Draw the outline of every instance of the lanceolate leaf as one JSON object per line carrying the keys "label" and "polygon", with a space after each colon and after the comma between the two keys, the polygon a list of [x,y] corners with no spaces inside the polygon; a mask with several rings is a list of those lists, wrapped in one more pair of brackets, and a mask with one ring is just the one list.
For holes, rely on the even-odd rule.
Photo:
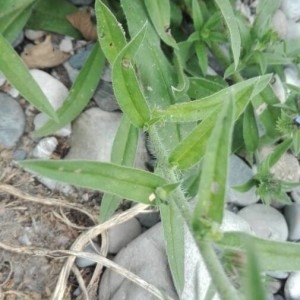
{"label": "lanceolate leaf", "polygon": [[[203,99],[206,103],[206,108],[210,108],[206,110],[205,118],[178,146],[173,149],[169,156],[169,162],[173,165],[183,169],[189,168],[201,160],[205,151],[207,142],[218,116],[219,111],[223,108],[220,104],[217,104],[219,100],[221,103],[220,92]],[[222,90],[222,103],[232,97],[234,101],[236,109],[235,112],[235,120],[237,120],[244,111],[251,99],[257,95],[267,84],[271,77],[269,75],[256,78],[254,81],[245,81],[246,85],[241,86],[237,84],[229,88]],[[192,107],[194,102],[185,103],[171,106],[170,111],[166,110],[168,115],[173,107],[177,108],[173,111],[180,120],[186,119],[186,115],[193,116],[194,112],[190,110],[189,103]],[[182,114],[178,109],[180,106],[184,108],[189,108]],[[215,105],[210,107],[207,99],[215,101]],[[199,110],[198,115],[204,117],[202,112]],[[200,104],[194,107],[199,108]],[[216,95],[216,99],[212,96]],[[172,114],[170,117],[173,120]]]}
{"label": "lanceolate leaf", "polygon": [[[111,162],[121,165],[128,166],[133,166],[134,163],[139,134],[139,130],[131,124],[128,118],[124,115],[121,121],[116,135],[113,144],[111,158]],[[118,207],[122,199],[122,198],[111,194],[105,193],[101,201],[100,214],[100,222],[103,222],[109,219]]]}
{"label": "lanceolate leaf", "polygon": [[217,108],[220,109],[223,102],[226,97],[230,94],[236,103],[237,108],[237,112],[241,113],[239,107],[245,100],[243,97],[244,92],[249,91],[249,87],[252,91],[248,97],[250,96],[250,100],[260,93],[268,84],[271,79],[271,75],[265,75],[263,76],[255,77],[251,79],[245,81],[223,89],[222,90],[207,97],[189,102],[182,103],[171,105],[168,109],[163,111],[159,110],[155,111],[154,114],[155,117],[160,117],[166,121],[171,122],[188,122],[201,120],[211,113]]}
{"label": "lanceolate leaf", "polygon": [[246,148],[249,152],[254,153],[257,149],[259,142],[259,135],[254,108],[251,101],[245,110],[245,112],[243,118],[243,135]]}
{"label": "lanceolate leaf", "polygon": [[[204,158],[200,181],[199,190],[195,200],[196,204],[193,216],[193,228],[197,229],[196,235],[197,233],[204,237],[211,233],[209,228],[205,228],[208,220],[212,224],[221,224],[223,216],[228,164],[228,159],[231,149],[231,144],[234,121],[234,104],[231,98],[225,100],[224,104],[221,111],[218,115],[217,121],[211,134],[208,141]],[[202,224],[204,219],[206,224]]]}
{"label": "lanceolate leaf", "polygon": [[296,271],[300,269],[300,258],[299,254],[300,250],[300,244],[286,241],[282,242],[263,239],[253,236],[248,235],[244,233],[236,232],[228,232],[224,234],[222,240],[217,243],[223,247],[239,250],[245,249],[247,244],[244,240],[248,240],[255,247],[256,253],[259,259],[260,263],[260,267],[261,271]]}
{"label": "lanceolate leaf", "polygon": [[119,54],[115,60],[112,70],[112,78],[115,95],[119,105],[123,112],[126,113],[132,123],[137,127],[143,127],[150,119],[150,111],[143,93],[141,89],[137,78],[133,59],[139,47],[143,41],[147,27],[144,25],[140,32],[124,48]]}
{"label": "lanceolate leaf", "polygon": [[235,66],[235,70],[237,68],[239,61],[241,46],[241,40],[239,31],[238,24],[235,17],[232,6],[229,0],[215,0],[216,3],[221,11],[222,14],[228,28],[229,32],[230,42]]}
{"label": "lanceolate leaf", "polygon": [[166,180],[161,177],[152,173],[141,170],[113,164],[93,161],[81,161],[77,160],[71,161],[58,161],[28,160],[19,163],[21,166],[48,178],[87,188],[103,191],[126,199],[147,204],[152,204],[151,200],[155,195],[155,189],[166,184]]}
{"label": "lanceolate leaf", "polygon": [[2,71],[7,80],[19,91],[22,96],[34,106],[38,109],[46,114],[51,118],[57,121],[57,115],[40,88],[29,72],[26,66],[19,56],[12,47],[6,39],[0,34],[0,71]]}
{"label": "lanceolate leaf", "polygon": [[161,39],[167,44],[172,47],[176,48],[177,47],[176,42],[171,35],[170,28],[170,1],[168,0],[161,0],[157,1],[149,0],[145,0],[145,4],[149,15],[154,26]]}
{"label": "lanceolate leaf", "polygon": [[99,41],[103,51],[110,64],[114,64],[113,63],[119,53],[123,48],[126,44],[125,34],[121,26],[118,22],[116,18],[113,14],[100,0],[96,0],[95,7],[96,11],[97,23],[97,29]]}
{"label": "lanceolate leaf", "polygon": [[16,39],[25,25],[30,16],[32,9],[33,5],[35,4],[36,0],[12,0],[8,1],[1,1],[0,22],[0,32],[11,44]]}
{"label": "lanceolate leaf", "polygon": [[96,88],[100,80],[102,70],[104,66],[105,62],[105,58],[102,52],[98,43],[97,42],[81,70],[76,79],[71,89],[67,99],[65,100],[63,105],[57,112],[59,123],[50,120],[43,126],[35,132],[36,136],[43,136],[48,135],[54,132],[63,127],[75,119],[80,113],[82,111],[93,95]]}

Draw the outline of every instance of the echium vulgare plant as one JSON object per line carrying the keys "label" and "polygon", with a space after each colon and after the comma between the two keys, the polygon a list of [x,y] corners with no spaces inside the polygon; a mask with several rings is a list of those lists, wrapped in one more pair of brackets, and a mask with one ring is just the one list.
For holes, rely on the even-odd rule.
{"label": "echium vulgare plant", "polygon": [[[205,1],[201,0],[138,0],[104,1],[95,0],[95,11],[97,22],[98,41],[72,87],[67,102],[55,113],[8,42],[13,39],[14,28],[6,28],[0,34],[0,70],[25,98],[52,119],[36,132],[37,137],[50,134],[71,121],[82,111],[98,84],[105,57],[111,66],[114,92],[123,116],[114,141],[110,163],[86,161],[54,161],[28,160],[19,163],[22,167],[53,179],[102,191],[104,195],[101,204],[100,221],[104,222],[111,217],[122,198],[158,207],[161,215],[168,258],[173,280],[179,296],[184,288],[184,236],[188,230],[193,237],[212,280],[212,297],[198,294],[197,299],[210,299],[217,293],[222,300],[247,299],[264,299],[265,295],[260,278],[263,271],[300,270],[299,244],[271,241],[238,232],[221,232],[220,227],[223,217],[229,154],[234,153],[242,154],[250,164],[256,163],[258,172],[252,179],[235,189],[242,191],[255,186],[262,201],[270,202],[274,194],[287,201],[286,192],[296,185],[272,179],[270,169],[287,150],[300,153],[298,108],[295,104],[296,91],[290,93],[288,101],[281,105],[271,87],[273,73],[282,74],[282,65],[296,62],[298,53],[291,45],[285,44],[271,28],[271,18],[281,2],[277,0],[261,0],[258,5],[255,19],[252,25],[234,8],[234,1],[226,0]],[[153,172],[133,168],[138,138],[140,131],[147,133],[151,150],[157,160]],[[276,144],[275,150],[261,162],[257,156],[258,148],[265,144]],[[235,284],[229,274],[236,270],[241,278],[241,284]],[[28,12],[33,1],[27,1],[26,8]],[[212,73],[211,63],[215,64],[217,72]]]}

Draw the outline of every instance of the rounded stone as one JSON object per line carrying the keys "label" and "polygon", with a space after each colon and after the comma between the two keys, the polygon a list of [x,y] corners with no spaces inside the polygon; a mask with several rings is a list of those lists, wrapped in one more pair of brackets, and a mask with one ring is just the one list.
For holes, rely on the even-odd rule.
{"label": "rounded stone", "polygon": [[[174,300],[178,299],[172,280],[168,262],[165,250],[165,242],[161,223],[158,223],[130,243],[120,251],[114,259],[114,262],[126,269],[132,272],[147,282],[155,286],[155,287],[171,296]],[[123,276],[118,274],[108,269],[104,273],[100,282],[98,299],[105,300],[118,300],[122,299],[139,300],[141,299],[154,300],[158,298],[140,287]]]}
{"label": "rounded stone", "polygon": [[132,218],[128,220],[127,221],[109,228],[108,233],[108,252],[111,253],[117,253],[130,242],[142,233],[142,229],[140,224],[138,220],[136,218]]}
{"label": "rounded stone", "polygon": [[289,231],[289,240],[294,241],[300,240],[300,204],[296,203],[293,204],[289,205],[287,205],[284,209],[284,214],[288,225]]}
{"label": "rounded stone", "polygon": [[285,14],[284,14],[282,10],[278,9],[273,16],[272,21],[272,26],[274,31],[278,33],[279,38],[283,39],[286,37],[287,33],[287,19]]}
{"label": "rounded stone", "polygon": [[149,228],[153,226],[159,222],[160,220],[160,213],[157,211],[152,211],[148,212],[147,210],[143,213],[141,213],[136,216],[141,225],[147,228]]}
{"label": "rounded stone", "polygon": [[295,188],[291,191],[291,195],[292,199],[297,203],[300,204],[300,186]]}
{"label": "rounded stone", "polygon": [[262,238],[273,240],[283,241],[287,240],[288,236],[288,227],[285,219],[279,211],[272,207],[262,204],[253,204],[241,209],[237,214],[247,221],[252,229],[256,235]]}
{"label": "rounded stone", "polygon": [[285,284],[284,291],[285,299],[288,300],[299,300],[300,298],[300,271],[291,273],[287,280]]}
{"label": "rounded stone", "polygon": [[300,2],[296,0],[282,0],[281,4],[281,8],[287,17],[287,18],[292,19],[296,21],[300,18]]}
{"label": "rounded stone", "polygon": [[112,84],[103,80],[101,80],[93,96],[93,98],[97,104],[102,110],[107,111],[115,111],[120,109],[113,92]]}
{"label": "rounded stone", "polygon": [[233,187],[241,185],[248,181],[248,180],[254,176],[254,174],[252,170],[242,159],[235,155],[230,156],[229,164],[228,185],[226,201],[239,205],[244,206],[257,202],[258,198],[255,192],[255,188],[254,187],[249,190],[245,192],[240,192],[234,189]]}
{"label": "rounded stone", "polygon": [[18,102],[8,95],[4,93],[0,92],[0,145],[7,149],[14,147],[22,135],[24,131],[25,125],[25,115],[21,107]]}

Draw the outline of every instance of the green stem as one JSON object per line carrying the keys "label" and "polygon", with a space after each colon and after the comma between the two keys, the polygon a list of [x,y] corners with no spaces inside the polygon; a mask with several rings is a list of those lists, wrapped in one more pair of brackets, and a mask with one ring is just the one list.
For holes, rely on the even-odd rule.
{"label": "green stem", "polygon": [[[174,202],[181,214],[187,226],[195,240],[207,268],[213,281],[215,287],[220,296],[224,300],[239,300],[236,292],[225,273],[221,264],[216,254],[213,249],[211,244],[206,241],[201,241],[197,240],[192,229],[191,220],[192,219],[190,210],[183,192],[179,187],[173,193],[170,200]],[[165,149],[158,132],[157,125],[152,125],[149,130],[149,136],[158,161],[158,172],[167,179],[169,183],[176,183],[179,179],[179,175],[177,171],[168,164],[168,159],[167,150]]]}

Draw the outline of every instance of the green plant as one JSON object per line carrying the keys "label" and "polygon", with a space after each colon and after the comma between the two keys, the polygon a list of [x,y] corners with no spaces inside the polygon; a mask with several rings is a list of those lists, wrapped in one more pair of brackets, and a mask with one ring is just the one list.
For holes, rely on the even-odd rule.
{"label": "green plant", "polygon": [[[104,61],[103,53],[111,65],[114,90],[119,105],[123,112],[123,118],[115,139],[110,163],[79,161],[42,161],[32,160],[20,162],[21,166],[48,177],[80,186],[101,190],[105,193],[101,205],[100,221],[104,221],[111,217],[122,198],[157,206],[160,210],[171,271],[178,294],[182,292],[184,281],[183,275],[184,225],[188,227],[195,240],[213,280],[214,287],[223,300],[241,299],[241,295],[245,295],[245,299],[265,299],[259,276],[259,271],[283,270],[300,270],[299,245],[264,240],[241,233],[222,233],[219,229],[223,216],[225,193],[229,155],[233,152],[244,153],[250,163],[257,162],[259,171],[256,176],[242,186],[236,188],[243,191],[255,185],[262,200],[269,203],[272,193],[279,193],[283,200],[287,200],[286,192],[296,184],[275,181],[269,178],[269,168],[290,148],[299,153],[298,125],[293,122],[299,111],[294,106],[295,94],[291,93],[284,107],[280,106],[270,84],[273,71],[282,74],[282,64],[293,62],[299,52],[285,51],[284,43],[270,28],[270,19],[279,5],[279,1],[266,0],[259,3],[258,14],[253,26],[249,25],[243,17],[233,10],[232,1],[164,0],[121,0],[121,7],[126,19],[125,32],[112,12],[101,0],[95,0],[98,36],[101,50],[97,44],[70,91],[69,100],[58,112],[53,112],[4,37],[0,35],[0,69],[23,96],[52,118],[46,125],[37,132],[38,136],[49,134],[73,120],[85,106],[98,82]],[[138,139],[139,131],[147,132],[157,163],[153,174],[132,168]],[[233,264],[236,257],[246,257],[244,288],[239,290],[233,286],[214,250],[216,246],[229,254],[229,264]],[[258,161],[257,150],[266,143],[279,145],[263,162]],[[221,75],[208,75],[208,57],[211,53],[218,61]],[[193,195],[196,208],[190,209],[189,200]],[[55,31],[72,33],[68,28],[64,30],[49,26]],[[267,108],[258,116],[256,112],[262,105]],[[264,127],[264,134],[259,134],[258,123]],[[29,80],[30,90],[26,90],[25,77]],[[183,25],[194,25],[191,33]],[[10,68],[6,58],[15,64],[15,68]],[[37,11],[44,9],[41,4],[34,7]],[[32,2],[24,1],[29,10]],[[14,77],[16,68],[21,76]],[[119,7],[113,0],[112,7]],[[10,34],[2,32],[8,38]],[[31,26],[35,21],[31,18]]]}

